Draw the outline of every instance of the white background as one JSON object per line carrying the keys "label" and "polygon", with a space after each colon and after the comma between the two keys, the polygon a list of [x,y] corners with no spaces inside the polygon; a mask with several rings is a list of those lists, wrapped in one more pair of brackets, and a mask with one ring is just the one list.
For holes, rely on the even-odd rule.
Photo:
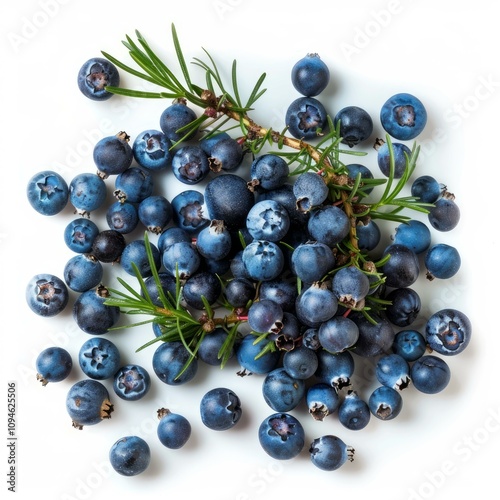
{"label": "white background", "polygon": [[[386,500],[443,499],[477,492],[480,486],[491,486],[497,496],[500,401],[496,384],[497,347],[497,157],[500,80],[497,16],[492,13],[493,0],[462,3],[387,0],[347,2],[282,3],[258,0],[76,2],[69,0],[2,2],[0,47],[3,72],[0,80],[2,175],[0,230],[2,353],[2,411],[0,426],[6,436],[7,420],[5,404],[7,381],[16,381],[18,391],[17,497],[25,499],[44,493],[53,500],[135,498],[139,495],[234,500],[298,497],[382,498]],[[52,320],[35,316],[24,301],[24,287],[33,274],[48,272],[61,276],[65,263],[72,255],[63,243],[62,230],[73,216],[70,209],[51,219],[35,213],[27,203],[24,186],[33,174],[46,168],[60,171],[69,182],[76,173],[94,170],[91,147],[100,137],[125,130],[133,137],[146,128],[156,128],[166,102],[129,100],[116,97],[105,103],[93,103],[79,94],[75,77],[83,62],[105,50],[124,60],[128,56],[120,40],[138,28],[163,57],[175,62],[169,31],[174,22],[187,58],[203,56],[201,46],[209,50],[226,74],[234,57],[238,60],[243,90],[249,89],[263,71],[267,72],[266,91],[253,116],[264,125],[280,128],[288,103],[297,96],[288,78],[292,65],[307,52],[318,52],[331,69],[331,84],[320,97],[331,114],[348,105],[364,106],[374,117],[376,135],[381,136],[378,109],[391,94],[403,91],[417,94],[427,106],[429,122],[420,139],[422,151],[417,174],[431,174],[453,191],[462,211],[461,223],[453,233],[432,233],[433,241],[457,245],[464,263],[458,275],[447,282],[421,280],[416,284],[424,304],[420,322],[442,306],[464,310],[474,325],[473,341],[464,353],[449,360],[453,380],[443,393],[431,397],[406,389],[402,414],[392,422],[371,421],[367,428],[357,433],[344,429],[333,415],[321,423],[313,421],[300,407],[295,413],[304,424],[308,441],[323,434],[336,434],[356,449],[355,461],[330,474],[311,465],[306,448],[298,458],[285,462],[272,461],[261,449],[256,436],[259,423],[271,412],[260,395],[262,377],[237,377],[234,363],[223,370],[201,368],[194,382],[182,387],[166,387],[155,378],[151,365],[152,348],[135,355],[134,350],[152,336],[150,328],[117,332],[108,335],[121,349],[124,362],[137,362],[151,371],[154,387],[144,400],[130,404],[115,398],[116,408],[111,420],[79,431],[72,428],[65,409],[65,395],[70,385],[83,377],[76,358],[80,346],[88,337],[73,324],[70,309]],[[197,408],[201,395],[214,386],[230,386],[242,399],[244,414],[238,426],[223,434],[203,428]],[[108,449],[117,438],[134,433],[148,440],[153,452],[149,471],[133,479],[114,474],[107,462]],[[68,381],[43,387],[35,380],[34,361],[40,351],[50,345],[60,345],[72,352],[75,367]],[[193,436],[184,450],[167,450],[156,441],[156,410],[163,405],[190,418]],[[2,445],[0,490],[6,491],[7,447]],[[356,376],[361,392],[366,391],[372,374],[367,368]],[[160,186],[167,197],[186,187],[173,183]],[[104,275],[115,287],[116,265]],[[122,73],[123,84],[131,86],[141,83]],[[369,145],[366,165],[377,169]]]}

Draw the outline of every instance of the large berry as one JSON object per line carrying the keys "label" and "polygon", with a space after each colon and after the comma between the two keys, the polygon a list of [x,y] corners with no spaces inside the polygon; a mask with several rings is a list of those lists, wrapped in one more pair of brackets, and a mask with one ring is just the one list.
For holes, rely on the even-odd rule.
{"label": "large berry", "polygon": [[117,346],[109,340],[101,337],[91,337],[80,347],[78,358],[80,367],[87,377],[97,380],[111,379],[120,367],[120,352]]}
{"label": "large berry", "polygon": [[241,403],[239,398],[232,390],[222,387],[209,390],[202,398],[200,404],[200,413],[203,424],[210,429],[218,431],[228,430],[236,425],[240,419],[242,414]]}
{"label": "large berry", "polygon": [[104,178],[110,175],[118,175],[130,167],[133,159],[133,151],[129,144],[130,137],[125,132],[121,131],[115,135],[105,137],[98,141],[93,150],[93,158],[99,172]]}
{"label": "large berry", "polygon": [[63,210],[67,204],[69,197],[69,189],[67,183],[61,175],[53,171],[46,170],[36,174],[29,180],[26,191],[29,203],[37,212],[43,215],[50,216],[57,214]]}
{"label": "large berry", "polygon": [[26,300],[28,305],[33,312],[40,316],[49,317],[57,315],[64,310],[69,300],[69,294],[68,289],[64,281],[57,277],[51,274],[37,274],[30,279],[26,288],[25,293]]}
{"label": "large berry", "polygon": [[137,436],[128,436],[118,439],[112,446],[109,453],[109,457],[110,463],[114,470],[121,475],[130,477],[140,474],[148,468],[151,458],[151,452],[149,446],[145,440]]}
{"label": "large berry", "polygon": [[423,104],[418,98],[411,94],[407,93],[398,93],[389,98],[382,106],[380,114],[380,121],[385,130],[394,138],[407,141],[413,139],[419,135],[425,127],[427,120],[427,113]]}
{"label": "large berry", "polygon": [[37,380],[41,381],[42,385],[44,386],[51,382],[59,382],[67,378],[71,372],[73,364],[71,355],[67,350],[60,347],[49,347],[40,352],[36,359]]}
{"label": "large berry", "polygon": [[447,355],[455,355],[461,353],[469,344],[472,332],[471,322],[465,314],[458,310],[450,308],[446,308],[435,313],[428,319],[425,330],[426,340],[430,348],[440,354]]}
{"label": "large berry", "polygon": [[334,124],[339,127],[340,135],[342,142],[350,147],[352,147],[369,138],[373,130],[373,122],[367,111],[357,106],[348,106],[338,111],[334,119]]}
{"label": "large berry", "polygon": [[274,459],[285,460],[291,459],[297,456],[302,450],[304,446],[305,434],[302,424],[293,416],[287,413],[276,413],[267,417],[261,424],[258,432],[259,442],[266,453]]}
{"label": "large berry", "polygon": [[313,139],[319,137],[320,132],[324,132],[327,125],[327,112],[322,103],[313,97],[300,97],[292,102],[289,106],[286,113],[285,120],[289,133],[294,137],[300,139]]}
{"label": "large berry", "polygon": [[294,87],[298,92],[304,96],[312,97],[320,94],[328,85],[330,78],[330,72],[328,67],[317,53],[309,53],[295,63],[291,72],[291,80]]}

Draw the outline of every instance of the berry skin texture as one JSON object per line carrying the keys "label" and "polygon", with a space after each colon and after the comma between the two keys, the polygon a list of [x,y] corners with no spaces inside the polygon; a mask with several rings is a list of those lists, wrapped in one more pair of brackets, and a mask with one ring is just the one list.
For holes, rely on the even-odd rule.
{"label": "berry skin texture", "polygon": [[415,388],[421,392],[428,394],[435,394],[440,392],[445,389],[449,382],[451,377],[450,369],[447,363],[441,358],[431,355],[425,355],[418,359],[411,367],[411,377]]}
{"label": "berry skin texture", "polygon": [[154,171],[161,171],[171,166],[172,156],[170,149],[172,145],[170,140],[159,130],[149,129],[137,135],[132,147],[134,158],[141,167]]}
{"label": "berry skin texture", "polygon": [[311,211],[307,226],[309,234],[313,240],[323,243],[332,248],[342,241],[348,235],[350,227],[350,223],[349,219],[343,210],[336,206],[331,205],[327,205],[320,208],[315,209]]}
{"label": "berry skin texture", "polygon": [[276,242],[280,241],[287,233],[290,226],[290,219],[287,210],[279,202],[272,200],[263,200],[255,203],[248,213],[246,220],[246,226],[250,234],[254,239],[271,241]]}
{"label": "berry skin texture", "polygon": [[283,186],[288,178],[289,172],[289,167],[286,161],[282,158],[276,155],[269,154],[265,154],[255,158],[250,167],[250,174],[251,180],[248,185],[254,188],[258,186],[264,189],[269,190],[275,189]]}
{"label": "berry skin texture", "polygon": [[410,367],[407,361],[403,357],[393,353],[381,357],[377,363],[376,368],[376,376],[378,380],[382,385],[387,386],[400,391],[408,387],[410,383]]}
{"label": "berry skin texture", "polygon": [[262,391],[264,399],[269,406],[275,411],[282,412],[286,412],[295,408],[303,398],[305,394],[305,383],[303,379],[297,379],[291,376],[284,367],[279,367],[267,374],[263,382]]}
{"label": "berry skin texture", "polygon": [[392,244],[387,247],[384,252],[383,257],[390,256],[386,263],[382,267],[382,271],[386,277],[386,285],[395,288],[402,288],[411,286],[418,278],[420,270],[420,266],[417,254],[409,248],[400,244]]}
{"label": "berry skin texture", "polygon": [[112,378],[120,367],[120,352],[118,348],[114,343],[107,339],[98,337],[92,337],[81,346],[78,357],[80,367],[87,377],[97,380],[103,380]]}
{"label": "berry skin texture", "polygon": [[436,201],[433,208],[432,206],[429,210],[428,219],[433,228],[444,233],[450,231],[456,227],[460,220],[460,211],[459,207],[454,200],[453,197],[447,196],[443,196]]}
{"label": "berry skin texture", "polygon": [[266,453],[273,458],[279,460],[288,460],[294,458],[302,451],[305,441],[305,433],[302,424],[293,416],[287,413],[276,413],[269,416],[260,424],[258,434],[260,444]]}
{"label": "berry skin texture", "polygon": [[427,277],[430,281],[434,278],[443,279],[448,279],[454,276],[460,268],[461,264],[461,258],[458,251],[455,247],[441,243],[432,246],[425,255],[425,265],[427,269]]}
{"label": "berry skin texture", "polygon": [[45,170],[32,176],[27,185],[26,191],[29,203],[36,211],[42,215],[49,216],[55,215],[59,213],[66,207],[69,197],[69,188],[66,182],[60,174],[49,170]]}
{"label": "berry skin texture", "polygon": [[[198,367],[198,363],[196,358],[191,359],[190,354],[186,349],[184,345],[181,341],[171,341],[162,343],[156,350],[153,355],[152,363],[153,369],[155,373],[161,381],[168,385],[181,385],[187,383],[195,377]],[[183,369],[189,360],[189,366],[181,373]]]}
{"label": "berry skin texture", "polygon": [[323,349],[320,349],[316,351],[318,359],[318,368],[315,374],[316,378],[320,383],[324,383],[334,388],[338,391],[350,385],[350,378],[354,373],[355,365],[353,356],[347,351],[333,354]]}
{"label": "berry skin texture", "polygon": [[145,440],[137,436],[128,436],[118,439],[112,446],[109,453],[109,460],[112,467],[118,474],[129,477],[138,475],[144,472],[149,466],[151,458],[151,453],[150,448]]}
{"label": "berry skin texture", "polygon": [[286,113],[285,122],[288,127],[288,131],[294,138],[308,140],[318,137],[319,132],[324,131],[327,124],[327,113],[322,103],[313,97],[300,97],[292,102],[289,106]]}
{"label": "berry skin texture", "polygon": [[133,151],[129,144],[130,137],[126,133],[122,131],[113,136],[105,137],[98,141],[93,150],[93,159],[100,175],[105,178],[111,175],[118,175],[130,167],[133,159]]}
{"label": "berry skin texture", "polygon": [[128,401],[135,401],[143,398],[148,392],[151,386],[151,380],[149,374],[146,369],[138,365],[126,365],[122,367],[115,373],[114,378],[113,388],[116,394],[122,399]]}
{"label": "berry skin texture", "polygon": [[241,403],[239,397],[231,390],[223,387],[210,390],[202,397],[200,404],[200,413],[203,424],[210,429],[218,431],[222,431],[230,429],[236,425],[240,419],[242,415]]}
{"label": "berry skin texture", "polygon": [[468,317],[463,313],[455,309],[448,308],[439,311],[433,314],[428,320],[425,329],[426,340],[430,348],[437,353],[444,355],[455,355],[461,353],[468,345],[471,339],[472,329],[471,323]]}
{"label": "berry skin texture", "polygon": [[111,86],[118,87],[120,82],[120,77],[117,68],[110,62],[106,59],[97,57],[88,60],[82,65],[78,73],[77,80],[78,87],[84,96],[92,100],[99,101],[103,101],[109,99],[114,95],[106,90],[106,86]]}
{"label": "berry skin texture", "polygon": [[89,216],[91,212],[96,210],[104,204],[106,197],[106,185],[102,178],[96,174],[90,173],[83,173],[75,176],[71,181],[69,187],[69,200],[79,215],[84,216]]}
{"label": "berry skin texture", "polygon": [[310,211],[313,207],[321,205],[326,199],[328,195],[328,187],[321,176],[312,172],[304,172],[298,176],[293,186],[293,193],[296,199],[296,205],[299,211],[306,213]]}
{"label": "berry skin texture", "polygon": [[428,175],[424,175],[419,177],[412,182],[411,189],[411,195],[420,199],[421,202],[428,203],[435,203],[441,194],[442,189],[440,185],[437,180],[433,177]]}
{"label": "berry skin texture", "polygon": [[384,298],[391,303],[385,309],[385,315],[390,322],[395,325],[401,327],[405,327],[411,325],[416,319],[421,308],[421,300],[419,294],[414,290],[410,288],[398,288],[390,291]]}
{"label": "berry skin texture", "polygon": [[348,391],[338,409],[338,414],[339,422],[345,427],[350,430],[361,430],[367,426],[371,417],[371,413],[368,404],[363,400],[359,396],[355,391]]}
{"label": "berry skin texture", "polygon": [[355,345],[359,337],[359,330],[356,324],[351,319],[340,316],[335,316],[322,324],[321,324],[318,331],[318,339],[322,347],[326,350],[332,353],[342,352],[350,348]]}
{"label": "berry skin texture", "polygon": [[389,98],[381,108],[380,117],[381,124],[388,134],[396,139],[407,141],[413,139],[419,135],[425,127],[427,120],[427,113],[423,104],[418,98],[411,94],[407,93],[398,93]]}
{"label": "berry skin texture", "polygon": [[95,289],[89,290],[80,294],[73,306],[73,317],[79,328],[85,332],[92,335],[101,335],[107,333],[109,329],[115,325],[120,316],[120,309],[116,306],[109,306],[104,303],[109,293],[104,286],[100,286]]}
{"label": "berry skin texture", "polygon": [[184,103],[180,102],[176,102],[165,109],[160,117],[160,127],[162,131],[169,140],[173,142],[176,142],[180,140],[184,137],[185,132],[177,132],[178,130],[187,125],[196,119],[196,113]]}
{"label": "berry skin texture", "polygon": [[311,283],[319,281],[330,271],[334,268],[335,262],[335,257],[331,248],[323,243],[313,241],[309,241],[298,245],[292,253],[291,260],[293,271],[297,276],[301,280],[305,283]]}
{"label": "berry skin texture", "polygon": [[109,399],[109,395],[107,389],[101,382],[91,379],[85,379],[76,383],[69,389],[66,400],[66,409],[73,422],[73,427],[81,429],[85,426],[94,425],[99,423],[104,419],[109,419],[114,409]]}
{"label": "berry skin texture", "polygon": [[63,311],[67,305],[69,300],[69,294],[68,289],[64,281],[57,277],[51,274],[37,274],[31,278],[26,287],[25,295],[27,303],[31,310],[37,315],[45,317],[51,317],[56,315]]}
{"label": "berry skin texture", "polygon": [[347,106],[336,113],[334,120],[335,127],[340,121],[340,137],[342,137],[342,143],[347,144],[350,148],[368,139],[373,131],[373,122],[369,114],[363,109],[357,106]]}
{"label": "berry skin texture", "polygon": [[35,364],[37,372],[36,378],[45,386],[50,382],[59,382],[66,379],[70,375],[73,365],[72,359],[70,353],[66,350],[60,347],[50,347],[43,350],[37,357]]}
{"label": "berry skin texture", "polygon": [[372,318],[376,321],[376,325],[372,323],[361,314],[350,315],[350,318],[357,324],[359,331],[359,335],[358,340],[355,345],[355,351],[357,355],[365,357],[372,357],[382,355],[389,352],[394,340],[395,333],[393,327],[386,319],[373,314]]}
{"label": "berry skin texture", "polygon": [[257,281],[267,281],[276,279],[280,274],[283,269],[285,262],[283,253],[280,247],[276,243],[265,240],[254,240],[244,248],[242,256],[243,265],[249,277]]}
{"label": "berry skin texture", "polygon": [[368,405],[372,414],[380,420],[391,420],[397,417],[401,411],[403,402],[401,395],[398,391],[390,387],[384,386],[380,386],[373,391],[368,400]]}
{"label": "berry skin texture", "polygon": [[68,287],[72,290],[78,292],[83,292],[89,290],[98,286],[101,281],[103,274],[103,268],[101,263],[90,254],[78,254],[70,259],[66,264],[64,268],[64,279]]}
{"label": "berry skin texture", "polygon": [[304,96],[309,97],[313,97],[318,95],[326,89],[330,79],[330,72],[328,67],[317,53],[309,53],[295,63],[291,71],[291,78],[292,84],[297,91]]}
{"label": "berry skin texture", "polygon": [[191,426],[189,421],[182,415],[174,413],[167,409],[162,408],[158,410],[158,415],[159,421],[157,429],[157,436],[161,443],[166,447],[170,449],[180,449],[186,444],[190,437],[191,433]]}
{"label": "berry skin texture", "polygon": [[347,461],[353,461],[354,457],[354,450],[352,447],[348,446],[338,437],[331,435],[326,435],[314,440],[311,444],[309,450],[310,456],[312,463],[320,469],[326,471],[333,471],[339,468]]}

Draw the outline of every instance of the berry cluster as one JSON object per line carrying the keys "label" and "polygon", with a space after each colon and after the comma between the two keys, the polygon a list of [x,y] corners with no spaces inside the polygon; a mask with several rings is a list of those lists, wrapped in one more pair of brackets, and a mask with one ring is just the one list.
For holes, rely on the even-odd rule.
{"label": "berry cluster", "polygon": [[[158,380],[173,387],[195,379],[199,363],[222,367],[231,359],[238,361],[240,376],[251,373],[262,376],[262,397],[273,412],[258,428],[259,443],[268,455],[280,460],[295,458],[305,447],[305,430],[293,411],[304,401],[312,418],[321,421],[333,413],[347,430],[366,428],[372,416],[382,420],[394,419],[402,411],[402,393],[409,385],[426,394],[440,393],[450,382],[450,369],[444,358],[463,352],[471,338],[471,323],[465,314],[455,309],[438,310],[426,321],[425,332],[410,329],[422,309],[419,295],[411,286],[419,279],[422,259],[429,279],[448,279],[460,269],[460,255],[454,247],[441,243],[431,245],[431,231],[423,221],[401,214],[404,209],[427,215],[431,227],[440,232],[455,228],[461,215],[452,195],[430,175],[413,178],[419,147],[405,145],[424,129],[428,115],[421,101],[407,92],[394,95],[381,106],[380,122],[387,136],[374,142],[381,179],[363,164],[343,164],[340,154],[371,139],[375,125],[368,112],[357,106],[344,107],[331,119],[319,96],[329,83],[330,71],[317,54],[309,54],[293,66],[291,83],[301,95],[290,104],[285,119],[285,131],[277,132],[257,125],[247,114],[260,95],[261,76],[247,103],[241,102],[233,74],[234,95],[227,91],[215,66],[196,60],[208,75],[206,90],[191,82],[174,28],[173,38],[186,81],[185,87],[153,53],[139,33],[139,47],[129,39],[126,44],[151,80],[168,90],[157,95],[119,88],[118,68],[133,71],[110,55],[85,62],[78,76],[79,88],[89,99],[107,101],[114,93],[139,97],[171,97],[175,100],[159,115],[159,126],[138,134],[134,141],[123,131],[99,141],[94,147],[95,172],[77,174],[69,183],[54,171],[41,171],[30,179],[27,189],[28,201],[38,213],[51,217],[72,204],[76,217],[64,229],[64,243],[74,254],[65,265],[62,279],[52,274],[36,274],[26,287],[26,301],[35,314],[54,317],[72,303],[74,321],[88,335],[77,356],[84,378],[69,388],[66,407],[75,428],[93,425],[111,417],[114,407],[105,381],[120,400],[137,401],[147,395],[153,381],[145,367],[122,363],[118,347],[102,335],[119,327],[120,313],[147,314],[152,328],[152,340],[139,349],[155,345],[151,364]],[[207,428],[220,431],[232,428],[241,418],[242,404],[238,396],[226,386],[209,389],[200,402],[200,418]],[[138,436],[126,436],[112,445],[109,460],[118,473],[128,476],[139,474],[150,465],[150,446]],[[354,450],[335,435],[324,435],[309,442],[310,461],[322,470],[334,470],[353,458]],[[74,366],[70,354],[59,346],[44,350],[35,363],[42,385],[66,379]],[[182,448],[191,435],[191,425],[184,416],[159,408],[158,438],[165,447]],[[358,357],[375,361],[377,386],[366,398],[358,393],[352,381]],[[104,266],[112,264],[138,280],[138,290],[118,277],[122,290],[103,285]],[[160,191],[160,181],[170,173],[187,188],[169,201]],[[390,246],[380,249],[383,228],[376,220],[397,222]],[[243,135],[235,137],[222,127],[229,119],[236,120]],[[97,227],[93,213],[104,215],[107,227]],[[382,195],[373,202],[373,192],[382,185]],[[109,191],[116,200],[106,207]],[[410,196],[400,196],[405,187],[412,190]]]}

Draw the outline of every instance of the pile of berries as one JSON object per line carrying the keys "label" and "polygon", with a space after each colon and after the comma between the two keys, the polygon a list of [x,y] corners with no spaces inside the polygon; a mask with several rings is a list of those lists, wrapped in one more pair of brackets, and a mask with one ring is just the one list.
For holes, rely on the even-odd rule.
{"label": "pile of berries", "polygon": [[[71,204],[76,216],[64,229],[63,240],[74,255],[65,263],[63,275],[37,274],[26,286],[26,300],[32,311],[41,316],[56,316],[69,305],[85,339],[78,354],[78,364],[84,377],[68,389],[66,407],[75,428],[94,425],[112,416],[115,398],[134,402],[144,397],[156,379],[173,387],[195,380],[199,362],[219,367],[235,358],[243,374],[262,376],[262,394],[272,413],[255,430],[263,450],[278,461],[296,457],[306,445],[305,431],[294,410],[304,401],[312,418],[322,420],[334,414],[346,429],[356,431],[366,427],[372,417],[390,421],[402,411],[402,393],[409,385],[428,395],[444,390],[452,377],[445,358],[463,352],[471,338],[471,323],[465,314],[452,308],[434,312],[421,332],[411,328],[421,309],[421,299],[413,287],[424,263],[428,279],[448,279],[457,273],[461,265],[458,249],[442,243],[431,245],[431,231],[426,223],[409,217],[396,226],[390,245],[380,251],[383,227],[375,222],[377,206],[367,201],[377,182],[370,168],[360,164],[339,165],[330,173],[273,151],[254,154],[247,146],[253,134],[234,138],[228,131],[202,132],[200,117],[185,99],[177,99],[159,115],[159,125],[130,138],[124,131],[98,141],[93,151],[96,171],[78,174],[68,182],[54,170],[35,173],[27,185],[28,202],[42,215],[54,216]],[[408,200],[427,206],[429,226],[440,232],[453,230],[461,216],[453,195],[429,174],[411,180],[407,174],[413,152],[404,142],[418,137],[428,119],[424,105],[413,94],[401,93],[390,97],[380,110],[380,123],[387,133],[386,140],[376,140],[377,164],[387,185],[398,179],[412,189]],[[288,144],[315,144],[329,128],[337,128],[340,143],[351,148],[372,138],[374,123],[367,111],[354,105],[342,108],[332,120],[318,96],[329,85],[330,71],[317,54],[309,54],[292,66],[292,85],[302,95],[290,104],[285,119]],[[119,348],[103,335],[119,325],[120,316],[133,302],[152,315],[152,374],[137,364],[122,364]],[[217,432],[237,426],[245,405],[229,387],[217,387],[207,391],[199,406],[202,423]],[[91,99],[105,101],[114,95],[105,88],[119,85],[118,69],[109,60],[95,57],[84,64],[77,78],[81,92]],[[150,446],[139,436],[125,436],[111,446],[109,460],[116,472],[130,477],[144,471],[150,463]],[[324,435],[309,441],[310,461],[322,470],[335,470],[354,457],[354,450],[336,435]],[[64,381],[74,368],[71,354],[56,345],[41,352],[36,361],[37,378],[44,384]],[[185,417],[160,407],[157,437],[166,448],[182,448],[191,436],[191,425]],[[356,356],[375,360],[378,385],[366,399],[357,393],[352,381]],[[124,293],[102,284],[105,265],[118,266],[140,282],[139,290],[127,285]],[[170,200],[155,190],[156,181],[170,173],[187,188]],[[349,186],[345,197],[332,198],[331,176]],[[167,320],[172,316],[182,327],[173,335]],[[102,215],[107,227],[98,227],[93,214]],[[227,315],[217,319],[214,312],[222,306]],[[367,210],[362,217],[345,207]],[[105,206],[110,189],[116,201]],[[145,237],[134,237],[140,229]],[[214,113],[208,105],[204,114]]]}

